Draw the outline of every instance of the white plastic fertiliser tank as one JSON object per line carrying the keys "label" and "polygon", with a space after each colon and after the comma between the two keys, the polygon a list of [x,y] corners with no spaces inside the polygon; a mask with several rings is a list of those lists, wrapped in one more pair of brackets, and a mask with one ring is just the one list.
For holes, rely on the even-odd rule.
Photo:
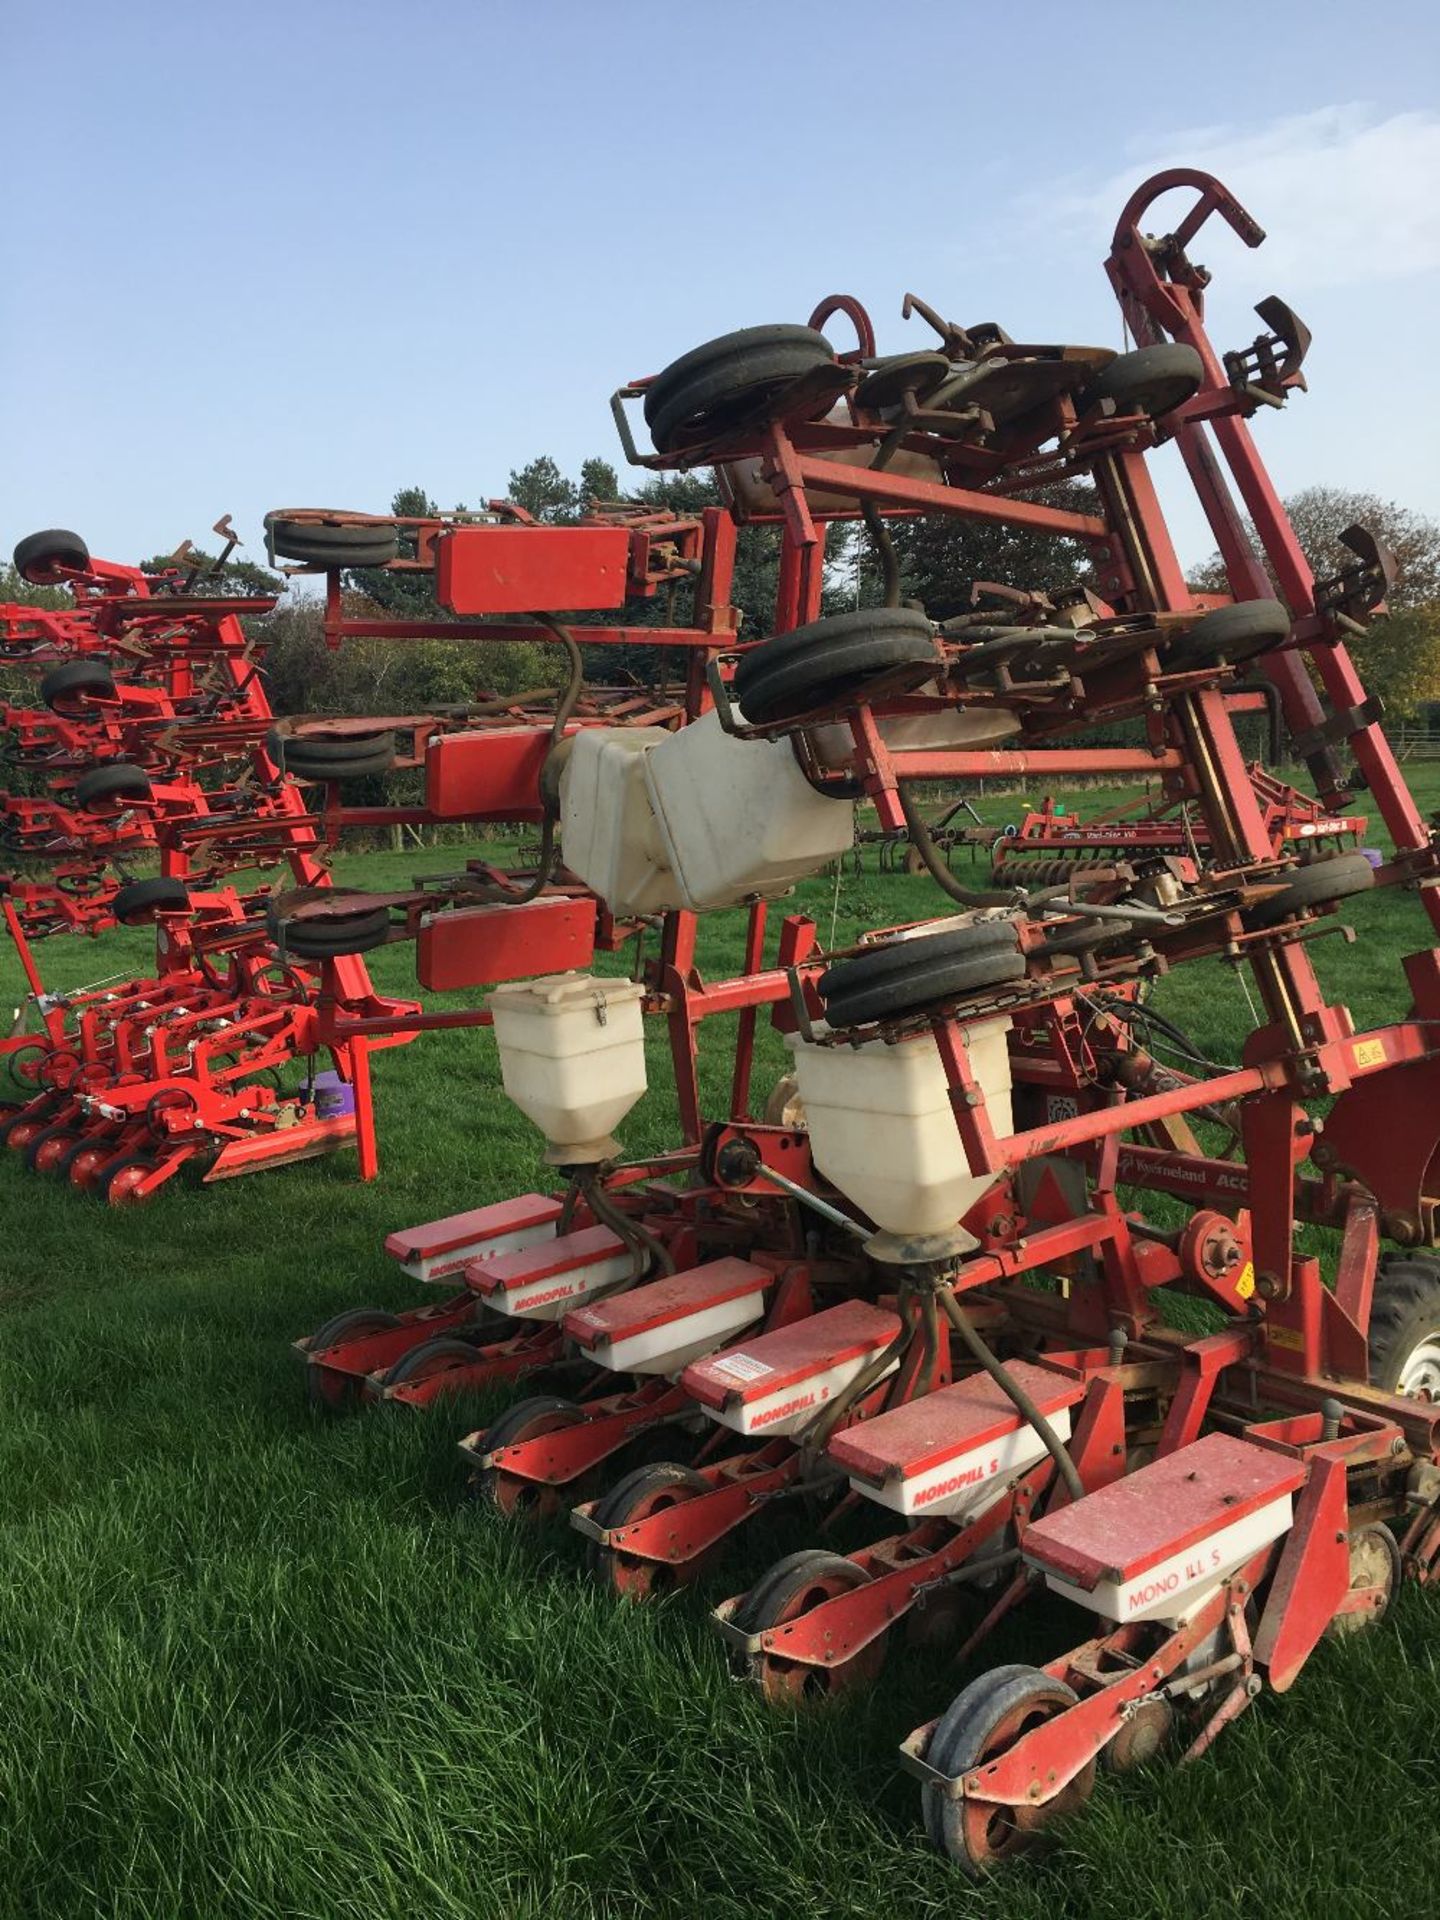
{"label": "white plastic fertiliser tank", "polygon": [[644,779],[643,762],[668,736],[663,729],[598,727],[583,729],[569,746],[560,784],[562,856],[565,864],[617,914],[641,914],[674,909],[686,904],[679,884],[669,866]]}
{"label": "white plastic fertiliser tank", "polygon": [[[956,1252],[975,1246],[974,1236],[958,1231],[958,1224],[996,1177],[971,1174],[950,1103],[944,1069],[933,1036],[927,1033],[892,1044],[877,1040],[857,1046],[819,1046],[797,1034],[788,1037],[816,1167],[881,1229],[887,1240],[872,1250],[891,1255],[899,1243],[949,1237]],[[988,1118],[997,1136],[1012,1133],[1011,1077],[1007,1038],[1012,1022],[1004,1015],[959,1028],[974,1073],[984,1093]]]}
{"label": "white plastic fertiliser tank", "polygon": [[799,880],[824,868],[850,848],[854,835],[854,802],[817,794],[799,767],[789,740],[745,741],[726,734],[713,711],[675,733],[657,729],[589,729],[576,736],[561,781],[561,839],[564,864],[618,913],[651,912],[680,907],[702,912],[785,893]]}
{"label": "white plastic fertiliser tank", "polygon": [[643,988],[630,981],[570,973],[501,985],[490,994],[487,1004],[492,1015],[506,1093],[547,1138],[546,1161],[561,1165],[591,1164],[609,1158],[619,1149],[611,1134],[647,1088],[642,1013]]}
{"label": "white plastic fertiliser tank", "polygon": [[706,911],[754,898],[781,894],[848,851],[854,840],[854,801],[820,795],[803,774],[789,739],[745,741],[727,733],[713,711],[666,739],[644,762],[644,777],[669,862],[693,911]]}

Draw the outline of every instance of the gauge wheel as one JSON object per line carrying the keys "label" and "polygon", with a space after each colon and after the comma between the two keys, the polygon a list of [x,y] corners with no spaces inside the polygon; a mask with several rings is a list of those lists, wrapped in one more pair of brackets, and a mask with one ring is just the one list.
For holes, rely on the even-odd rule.
{"label": "gauge wheel", "polygon": [[1291,625],[1289,613],[1279,600],[1260,599],[1239,602],[1209,611],[1169,645],[1167,664],[1173,668],[1197,667],[1222,658],[1234,666],[1275,648],[1288,637]]}
{"label": "gauge wheel", "polygon": [[[756,1583],[737,1612],[735,1625],[753,1635],[783,1627],[828,1600],[868,1585],[869,1575],[853,1560],[832,1552],[816,1549],[797,1552],[782,1559]],[[885,1663],[888,1633],[881,1633],[850,1657],[827,1667],[786,1659],[778,1652],[762,1651],[751,1658],[749,1672],[770,1704],[794,1706],[812,1704],[871,1685]]]}
{"label": "gauge wheel", "polygon": [[1013,920],[982,921],[889,942],[849,960],[840,961],[820,977],[818,988],[831,1027],[849,1027],[899,1017],[951,999],[1017,981],[1025,977],[1026,967]]}
{"label": "gauge wheel", "polygon": [[14,548],[13,561],[16,570],[28,583],[36,585],[58,584],[65,572],[83,572],[88,569],[90,558],[88,547],[79,535],[64,529],[47,529],[22,538]]}
{"label": "gauge wheel", "polygon": [[786,401],[801,379],[828,367],[836,368],[835,382],[821,386],[801,409],[801,417],[815,418],[826,412],[852,376],[837,366],[833,349],[824,335],[808,327],[777,325],[745,329],[707,342],[666,367],[647,388],[642,408],[657,452],[669,454],[698,448],[757,429],[787,415]]}
{"label": "gauge wheel", "polygon": [[1347,898],[1368,890],[1374,886],[1374,870],[1363,853],[1343,853],[1325,857],[1294,869],[1285,889],[1246,911],[1243,922],[1251,930],[1263,930],[1274,926],[1301,910],[1320,907],[1328,908]]}
{"label": "gauge wheel", "polygon": [[796,717],[840,709],[882,686],[887,692],[920,686],[939,669],[940,659],[930,623],[923,613],[903,608],[872,608],[822,619],[762,641],[741,658],[735,671],[734,694],[747,722],[759,725],[777,724]]}
{"label": "gauge wheel", "polygon": [[332,520],[291,520],[282,515],[267,518],[267,529],[271,548],[276,556],[302,564],[326,568],[357,569],[383,566],[399,557],[399,527],[382,522],[352,522],[339,515]]}
{"label": "gauge wheel", "polygon": [[[1036,1727],[1059,1716],[1076,1703],[1078,1697],[1068,1685],[1031,1666],[1007,1666],[981,1676],[959,1694],[937,1724],[928,1744],[926,1760],[938,1771],[954,1779],[1003,1754]],[[973,1798],[949,1799],[930,1786],[922,1788],[927,1828],[936,1844],[972,1878],[981,1879],[999,1865],[1029,1850],[1046,1827],[1083,1805],[1092,1792],[1097,1769],[1093,1758],[1068,1785],[1042,1806],[1016,1808]]]}
{"label": "gauge wheel", "polygon": [[[609,1529],[633,1524],[711,1490],[703,1476],[687,1466],[669,1461],[638,1466],[613,1486],[597,1503],[593,1516],[596,1524]],[[653,1561],[594,1543],[588,1561],[593,1574],[614,1593],[628,1599],[644,1599],[695,1581],[714,1561],[724,1542],[681,1563]]]}
{"label": "gauge wheel", "polygon": [[267,738],[267,751],[282,769],[299,780],[344,782],[387,773],[392,767],[396,757],[394,733],[389,730],[332,739],[282,733],[272,728]]}
{"label": "gauge wheel", "polygon": [[53,668],[41,678],[39,689],[42,700],[53,711],[65,713],[92,700],[113,700],[116,695],[116,686],[110,667],[98,659],[82,659],[63,663]]}
{"label": "gauge wheel", "polygon": [[189,889],[178,879],[160,877],[126,884],[117,891],[111,908],[117,920],[126,925],[140,925],[152,920],[158,912],[182,912],[190,909]]}
{"label": "gauge wheel", "polygon": [[1110,399],[1121,413],[1138,413],[1152,419],[1162,418],[1191,398],[1204,381],[1204,365],[1197,350],[1183,343],[1173,342],[1147,346],[1114,358],[1089,387],[1084,398],[1087,405]]}
{"label": "gauge wheel", "polygon": [[[556,1513],[573,1498],[574,1488],[538,1482],[493,1467],[476,1469],[471,1476],[470,1487],[481,1503],[508,1518],[542,1518]],[[538,1395],[525,1398],[505,1411],[486,1432],[481,1450],[488,1452],[538,1438],[544,1434],[585,1422],[585,1412],[578,1403],[558,1396]]]}

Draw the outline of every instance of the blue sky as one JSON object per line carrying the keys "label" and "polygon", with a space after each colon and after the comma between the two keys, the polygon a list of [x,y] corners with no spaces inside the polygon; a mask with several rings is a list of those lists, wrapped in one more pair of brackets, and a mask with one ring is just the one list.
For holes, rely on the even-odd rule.
{"label": "blue sky", "polygon": [[[7,0],[0,18],[6,84],[6,272],[0,287],[0,413],[9,447],[0,478],[0,548],[41,525],[72,525],[108,558],[132,559],[197,537],[228,510],[258,556],[264,510],[286,504],[384,509],[397,485],[422,484],[445,504],[503,493],[509,468],[546,451],[572,472],[593,451],[623,463],[606,406],[611,389],[730,327],[805,318],[820,294],[852,290],[872,309],[883,349],[926,343],[921,323],[899,319],[907,289],[966,322],[998,318],[1016,338],[1120,345],[1117,312],[1100,268],[1127,188],[1162,164],[1205,164],[1226,180],[1272,237],[1257,254],[1222,239],[1197,250],[1216,275],[1209,319],[1222,347],[1254,337],[1254,300],[1280,292],[1314,329],[1309,392],[1256,429],[1282,491],[1316,481],[1369,488],[1440,518],[1440,360],[1432,345],[1440,279],[1440,7],[1397,0],[1359,16],[1331,0],[1188,6],[912,4],[506,0],[78,4]],[[1182,487],[1165,490],[1183,559],[1199,560],[1211,544]]]}

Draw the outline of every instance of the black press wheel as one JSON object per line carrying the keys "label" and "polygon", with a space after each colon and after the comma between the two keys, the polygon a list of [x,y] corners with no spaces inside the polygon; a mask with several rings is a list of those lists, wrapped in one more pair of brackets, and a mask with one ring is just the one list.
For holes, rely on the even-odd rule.
{"label": "black press wheel", "polygon": [[14,549],[13,560],[16,571],[30,584],[40,585],[58,584],[64,572],[83,572],[88,568],[90,557],[87,545],[77,533],[63,529],[47,529],[22,538]]}
{"label": "black press wheel", "polygon": [[[694,1469],[672,1461],[638,1466],[622,1478],[598,1501],[592,1517],[597,1525],[610,1529],[631,1525],[709,1491],[709,1483]],[[711,1565],[723,1542],[681,1563],[658,1562],[626,1554],[623,1549],[593,1547],[588,1561],[593,1574],[619,1596],[634,1599],[648,1598],[677,1586],[691,1584]]]}
{"label": "black press wheel", "polygon": [[361,955],[385,943],[390,929],[389,910],[382,906],[320,919],[281,921],[271,931],[288,955],[304,960],[320,960]]}
{"label": "black press wheel", "polygon": [[99,659],[81,659],[64,663],[53,668],[41,678],[39,689],[42,700],[52,711],[67,713],[91,700],[113,700],[116,694],[116,686],[110,667]]}
{"label": "black press wheel", "polygon": [[1370,1383],[1383,1391],[1408,1395],[1426,1391],[1440,1400],[1440,1261],[1429,1255],[1402,1252],[1383,1253],[1375,1283],[1368,1334]]}
{"label": "black press wheel", "polygon": [[[826,1601],[867,1585],[870,1577],[857,1562],[830,1551],[809,1548],[784,1557],[758,1581],[736,1613],[735,1624],[744,1632],[756,1634],[781,1628]],[[749,1671],[770,1703],[789,1705],[811,1704],[873,1683],[885,1661],[888,1635],[881,1633],[848,1658],[823,1667],[786,1659],[777,1651],[754,1655]]]}
{"label": "black press wheel", "polygon": [[293,520],[276,515],[267,520],[270,544],[275,555],[304,565],[350,569],[383,566],[399,555],[399,531],[397,526],[372,522],[349,522],[339,515],[333,520]]}
{"label": "black press wheel", "polygon": [[188,889],[182,881],[172,878],[158,877],[127,884],[117,891],[111,907],[116,919],[125,925],[140,925],[152,920],[158,912],[188,911],[190,903]]}
{"label": "black press wheel", "polygon": [[[1034,1727],[1063,1713],[1078,1700],[1071,1687],[1035,1668],[1014,1664],[980,1676],[957,1696],[935,1727],[925,1757],[934,1769],[953,1778],[966,1774],[1003,1754]],[[1071,1782],[1042,1806],[1020,1810],[974,1798],[948,1799],[928,1785],[922,1789],[926,1825],[933,1842],[973,1878],[980,1879],[1004,1862],[1031,1848],[1044,1827],[1081,1806],[1093,1790],[1097,1763],[1092,1759]]]}
{"label": "black press wheel", "polygon": [[438,1336],[421,1343],[405,1352],[384,1375],[382,1385],[388,1388],[408,1383],[413,1384],[472,1362],[476,1354],[476,1344],[453,1336]]}
{"label": "black press wheel", "polygon": [[941,663],[931,625],[924,614],[907,608],[872,608],[822,619],[763,641],[740,659],[735,672],[734,693],[748,723],[773,725],[801,715],[839,709],[862,695],[867,687],[883,681],[888,690],[918,686],[937,671]]}
{"label": "black press wheel", "polygon": [[363,1384],[358,1376],[327,1369],[319,1359],[329,1349],[399,1327],[401,1323],[397,1315],[380,1309],[358,1308],[344,1311],[323,1324],[309,1340],[306,1368],[306,1395],[308,1403],[315,1408],[333,1412],[345,1410],[358,1401]]}
{"label": "black press wheel", "polygon": [[141,801],[151,797],[152,783],[143,770],[126,762],[91,769],[76,780],[74,792],[77,805],[85,811],[103,811],[127,801]]}
{"label": "black press wheel", "polygon": [[1234,666],[1273,649],[1288,638],[1291,624],[1288,612],[1278,600],[1258,598],[1211,610],[1170,644],[1167,663],[1174,668],[1197,667],[1222,658]]}
{"label": "black press wheel", "polygon": [[1002,985],[1024,978],[1026,966],[1013,921],[1003,919],[977,922],[887,942],[871,951],[837,963],[821,976],[818,987],[831,1027],[848,1027],[901,1016],[973,992]]}
{"label": "black press wheel", "polygon": [[1163,418],[1198,392],[1204,378],[1204,366],[1198,351],[1184,343],[1166,343],[1144,347],[1115,357],[1086,391],[1085,404],[1111,399],[1120,413],[1139,413],[1153,419]]}
{"label": "black press wheel", "polygon": [[267,751],[285,771],[300,780],[344,782],[389,772],[396,758],[394,734],[386,731],[333,738],[288,735],[272,728],[267,738]]}
{"label": "black press wheel", "polygon": [[[487,1452],[541,1437],[546,1433],[584,1422],[584,1409],[575,1401],[551,1394],[526,1397],[509,1408],[486,1430],[482,1450]],[[471,1488],[481,1502],[508,1518],[546,1516],[558,1510],[564,1499],[574,1500],[574,1491],[505,1472],[503,1468],[477,1469],[471,1476]]]}
{"label": "black press wheel", "polygon": [[1332,906],[1344,899],[1370,889],[1374,883],[1374,870],[1363,853],[1350,852],[1331,855],[1295,869],[1283,890],[1248,910],[1244,916],[1245,925],[1252,931],[1272,927],[1303,909]]}
{"label": "black press wheel", "polygon": [[[703,344],[669,365],[655,378],[644,397],[644,413],[656,449],[664,455],[702,446],[763,426],[785,415],[787,394],[806,376],[836,365],[834,351],[823,333],[796,325],[771,325],[740,330]],[[827,411],[846,382],[839,369],[834,384],[820,387],[801,416],[815,418]]]}

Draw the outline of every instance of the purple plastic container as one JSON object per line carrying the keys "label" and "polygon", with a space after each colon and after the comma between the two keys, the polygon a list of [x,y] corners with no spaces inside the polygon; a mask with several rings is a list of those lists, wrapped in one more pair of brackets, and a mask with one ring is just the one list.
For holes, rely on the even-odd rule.
{"label": "purple plastic container", "polygon": [[353,1084],[345,1081],[339,1073],[333,1070],[325,1070],[316,1075],[314,1081],[315,1104],[317,1117],[322,1120],[351,1115],[355,1113],[355,1096]]}

